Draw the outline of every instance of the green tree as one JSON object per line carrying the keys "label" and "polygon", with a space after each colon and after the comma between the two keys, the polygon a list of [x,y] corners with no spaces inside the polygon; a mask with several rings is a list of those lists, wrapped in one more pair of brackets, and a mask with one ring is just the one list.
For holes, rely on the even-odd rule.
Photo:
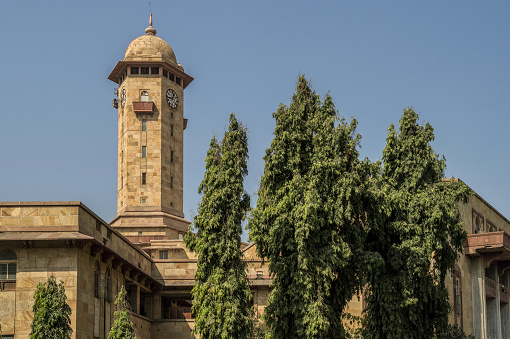
{"label": "green tree", "polygon": [[341,338],[347,336],[341,320],[346,304],[359,290],[362,284],[362,268],[366,258],[363,248],[364,236],[369,216],[366,209],[371,198],[367,183],[371,167],[367,161],[360,162],[357,147],[361,137],[356,132],[356,119],[348,123],[336,112],[331,96],[326,95],[323,101],[313,92],[304,76],[300,76],[289,107],[282,104],[273,115],[276,121],[273,140],[264,158],[265,166],[258,194],[257,205],[248,224],[250,239],[254,241],[259,255],[268,260],[273,281],[264,318],[273,338]]}
{"label": "green tree", "polygon": [[185,244],[198,255],[195,284],[192,290],[193,302],[192,310],[195,316],[195,333],[199,333],[202,338],[248,338],[251,334],[253,327],[252,317],[253,313],[252,298],[241,251],[241,243],[242,223],[250,207],[250,199],[243,187],[243,181],[248,172],[247,167],[248,151],[246,130],[232,112],[229,119],[230,124],[220,144],[213,137],[206,158],[206,171],[198,192],[202,195],[197,215],[194,219],[194,226],[197,230],[196,234],[189,232],[185,238]]}
{"label": "green tree", "polygon": [[30,339],[64,339],[71,338],[72,330],[70,323],[71,308],[68,304],[63,281],[56,283],[56,279],[52,274],[45,283],[38,283],[34,296],[35,301],[33,307],[34,316],[32,321]]}
{"label": "green tree", "polygon": [[128,313],[128,309],[126,303],[126,291],[123,285],[116,298],[115,304],[116,306],[116,310],[114,313],[114,321],[110,330],[107,337],[109,339],[132,339],[136,338],[135,333],[133,328],[133,324]]}
{"label": "green tree", "polygon": [[394,126],[390,125],[386,146],[383,152],[383,166],[379,176],[373,178],[380,195],[381,217],[380,222],[371,226],[367,240],[367,249],[381,255],[379,265],[374,265],[368,275],[367,306],[364,319],[364,338],[431,338],[447,329],[447,319],[450,308],[445,281],[446,274],[453,269],[466,237],[458,212],[458,202],[465,202],[470,191],[466,185],[456,180],[444,180],[444,173],[446,165],[444,157],[440,158],[434,151],[430,144],[434,139],[433,129],[428,123],[423,126],[418,124],[418,116],[413,109],[405,109],[397,131]]}

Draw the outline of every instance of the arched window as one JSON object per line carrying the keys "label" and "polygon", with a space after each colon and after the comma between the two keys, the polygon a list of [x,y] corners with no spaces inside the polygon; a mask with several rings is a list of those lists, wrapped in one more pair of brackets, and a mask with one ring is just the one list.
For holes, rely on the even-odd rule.
{"label": "arched window", "polygon": [[142,91],[141,94],[141,101],[144,102],[148,102],[149,100],[149,95],[147,91]]}
{"label": "arched window", "polygon": [[0,291],[9,290],[15,290],[16,286],[17,259],[16,254],[11,250],[3,250],[0,254]]}
{"label": "arched window", "polygon": [[111,302],[112,300],[112,290],[111,277],[110,268],[108,267],[105,274],[105,299],[106,301]]}
{"label": "arched window", "polygon": [[100,282],[100,276],[99,263],[97,260],[95,264],[94,279],[94,296],[97,298],[101,297],[100,296],[100,290],[99,286]]}

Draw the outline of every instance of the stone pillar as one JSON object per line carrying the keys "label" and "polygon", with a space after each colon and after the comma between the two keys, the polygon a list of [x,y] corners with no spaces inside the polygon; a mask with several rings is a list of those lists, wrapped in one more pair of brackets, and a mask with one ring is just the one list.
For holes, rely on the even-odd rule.
{"label": "stone pillar", "polygon": [[[505,339],[510,339],[510,305],[507,303],[503,304],[501,304],[501,320],[502,338]],[[505,287],[508,294],[508,289],[510,280],[509,273],[507,270],[502,277],[502,281],[501,282]]]}
{"label": "stone pillar", "polygon": [[487,299],[487,334],[488,339],[502,339],[501,326],[500,299],[499,276],[497,269],[497,263],[493,263],[487,270],[487,276],[495,281],[496,289],[496,298]]}
{"label": "stone pillar", "polygon": [[140,314],[140,292],[141,294],[140,287],[137,285],[133,286],[136,288],[136,313],[139,314]]}
{"label": "stone pillar", "polygon": [[161,319],[162,317],[162,306],[161,293],[153,293],[153,319]]}
{"label": "stone pillar", "polygon": [[475,339],[487,339],[487,322],[485,290],[485,276],[484,261],[482,256],[474,258],[471,263],[471,276],[473,311],[473,332]]}

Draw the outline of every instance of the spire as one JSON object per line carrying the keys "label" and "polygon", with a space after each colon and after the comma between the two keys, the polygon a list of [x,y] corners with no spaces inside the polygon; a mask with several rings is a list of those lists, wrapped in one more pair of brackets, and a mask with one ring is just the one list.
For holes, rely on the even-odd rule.
{"label": "spire", "polygon": [[157,30],[153,28],[152,23],[152,13],[150,13],[149,26],[149,27],[145,29],[146,34],[149,35],[156,35]]}

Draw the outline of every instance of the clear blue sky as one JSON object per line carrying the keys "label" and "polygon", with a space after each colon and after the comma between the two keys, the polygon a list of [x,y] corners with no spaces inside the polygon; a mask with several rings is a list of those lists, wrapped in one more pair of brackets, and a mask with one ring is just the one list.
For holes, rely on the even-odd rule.
{"label": "clear blue sky", "polygon": [[[185,135],[184,213],[191,221],[200,198],[196,190],[203,176],[205,156],[212,134],[222,135],[232,111],[248,127],[250,152],[249,171],[245,189],[254,196],[263,170],[262,157],[272,138],[274,123],[271,115],[281,102],[288,104],[299,73],[305,74],[320,95],[330,92],[342,116],[358,118],[362,156],[375,161],[381,157],[389,124],[398,122],[404,108],[413,105],[423,121],[432,123],[436,137],[433,147],[447,159],[447,176],[459,177],[502,213],[510,218],[509,142],[510,40],[510,1],[229,1],[174,1],[152,0],[152,8],[157,34],[172,46],[180,63],[195,80],[185,91],[184,110],[189,122]],[[0,134],[0,201],[80,200],[108,222],[116,214],[117,114],[111,105],[115,84],[106,79],[117,62],[122,59],[130,41],[143,34],[148,24],[148,3],[143,1],[25,1],[1,1],[0,87],[1,111]]]}

